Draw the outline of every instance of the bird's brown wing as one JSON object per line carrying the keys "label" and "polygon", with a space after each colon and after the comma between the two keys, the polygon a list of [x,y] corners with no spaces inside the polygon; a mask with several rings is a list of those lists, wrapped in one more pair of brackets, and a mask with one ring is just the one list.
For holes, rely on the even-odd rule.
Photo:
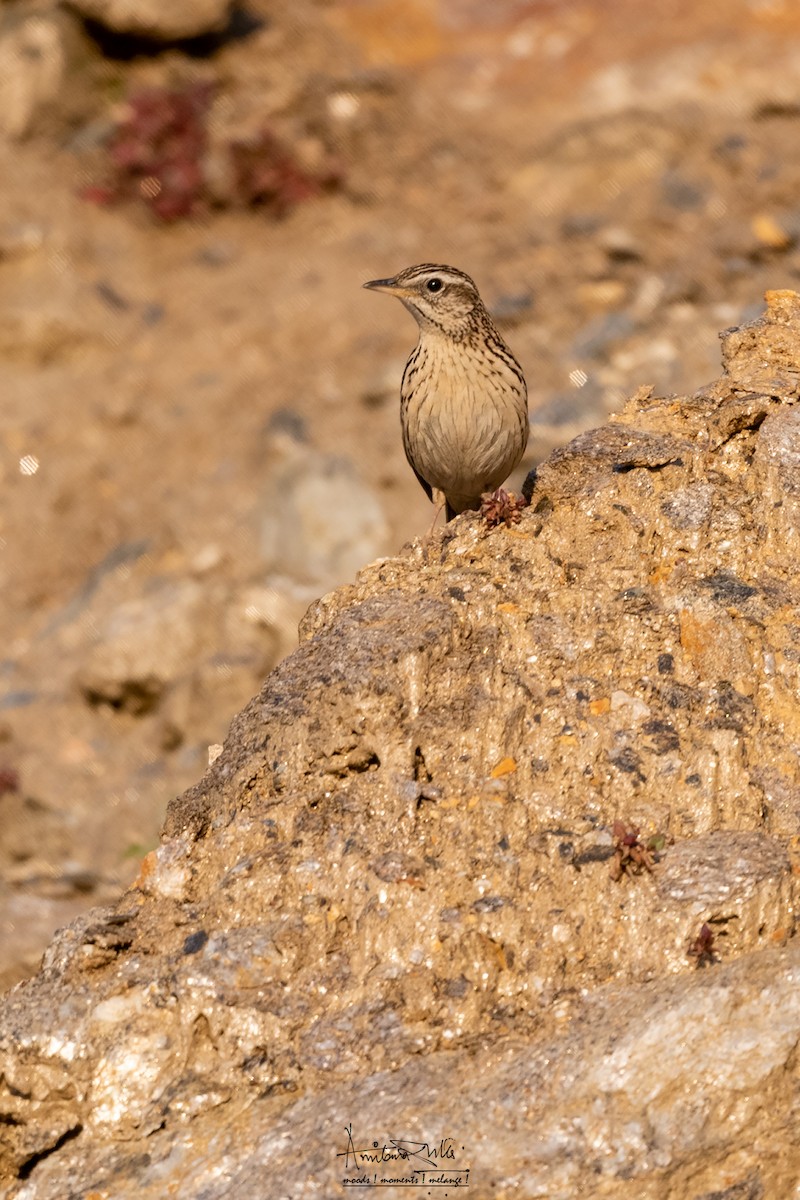
{"label": "bird's brown wing", "polygon": [[429,500],[433,502],[433,491],[431,485],[424,479],[416,468],[407,449],[406,450],[406,456],[413,471],[420,484],[427,495]]}
{"label": "bird's brown wing", "polygon": [[417,362],[420,352],[420,346],[418,345],[406,363],[401,384],[401,423],[404,449],[407,460],[429,500],[433,502],[433,490],[431,485],[419,472],[413,459],[409,444],[407,427],[405,417],[405,412],[411,389],[411,381],[417,368]]}

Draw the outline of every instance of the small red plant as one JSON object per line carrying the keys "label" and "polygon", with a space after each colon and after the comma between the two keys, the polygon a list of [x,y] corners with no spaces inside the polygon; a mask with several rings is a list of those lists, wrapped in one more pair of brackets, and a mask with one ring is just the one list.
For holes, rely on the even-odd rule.
{"label": "small red plant", "polygon": [[696,958],[696,967],[704,967],[712,965],[720,960],[714,950],[715,935],[708,923],[703,923],[698,934],[689,944],[686,952],[688,956]]}
{"label": "small red plant", "polygon": [[282,216],[294,206],[317,195],[324,189],[335,185],[340,180],[337,172],[331,168],[316,176],[303,169],[283,144],[271,131],[264,129],[254,140],[247,142],[232,142],[229,148],[234,175],[234,187],[238,200],[248,206],[265,206],[277,216]]}
{"label": "small red plant", "polygon": [[188,217],[214,204],[264,205],[277,216],[339,181],[338,173],[331,168],[314,175],[304,169],[286,145],[270,130],[264,129],[250,142],[230,141],[222,147],[222,155],[227,154],[232,180],[231,195],[223,199],[211,193],[207,171],[209,143],[208,119],[215,86],[205,81],[174,88],[147,88],[131,94],[126,113],[111,136],[107,149],[111,167],[104,181],[84,188],[83,198],[104,205],[134,199],[142,200],[158,220],[169,222]]}
{"label": "small red plant", "polygon": [[632,876],[641,874],[643,870],[651,873],[656,860],[654,849],[652,845],[653,839],[649,840],[647,844],[641,842],[639,838],[639,826],[628,826],[623,822],[618,820],[613,823],[612,831],[614,839],[614,854],[611,865],[611,877],[616,882],[624,875]]}
{"label": "small red plant", "polygon": [[11,793],[16,793],[19,791],[20,783],[19,773],[15,768],[8,766],[0,766],[0,796]]}
{"label": "small red plant", "polygon": [[519,522],[522,512],[528,503],[524,496],[517,496],[501,487],[492,492],[487,492],[482,495],[480,514],[489,529],[494,528],[503,523],[508,527]]}
{"label": "small red plant", "polygon": [[90,194],[89,198],[115,200],[141,198],[159,219],[169,222],[189,215],[201,205],[204,197],[205,183],[202,163],[207,149],[207,117],[213,94],[212,84],[194,83],[179,89],[153,88],[140,90],[130,97],[127,117],[118,125],[107,149],[112,167],[112,180],[99,196]]}

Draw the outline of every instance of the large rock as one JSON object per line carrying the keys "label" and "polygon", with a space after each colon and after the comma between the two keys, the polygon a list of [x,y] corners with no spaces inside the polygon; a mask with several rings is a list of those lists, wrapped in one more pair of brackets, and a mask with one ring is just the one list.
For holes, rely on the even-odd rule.
{"label": "large rock", "polygon": [[170,806],[162,848],[145,860],[137,885],[113,909],[97,910],[60,933],[37,978],[11,992],[0,1012],[4,1168],[26,1200],[90,1193],[120,1197],[246,1197],[341,1194],[343,1178],[408,1178],[413,1165],[467,1178],[473,1196],[662,1198],[791,1196],[800,1178],[797,1119],[800,953],[793,942],[800,838],[800,591],[796,572],[800,484],[800,296],[772,292],[765,319],[725,337],[723,379],[687,398],[654,398],[644,388],[612,423],[571,443],[542,466],[520,526],[491,532],[471,513],[404,557],[377,563],[308,613],[300,649],[272,673],[259,696],[235,719],[222,753],[202,781]]}
{"label": "large rock", "polygon": [[302,421],[289,411],[281,410],[271,418],[266,434],[263,459],[267,483],[261,503],[261,549],[269,578],[288,582],[300,590],[304,586],[312,588],[310,599],[353,578],[359,567],[387,551],[388,526],[377,494],[359,475],[353,463],[338,455],[322,453],[309,445]]}
{"label": "large rock", "polygon": [[160,41],[173,41],[221,31],[227,25],[231,4],[230,0],[170,0],[169,4],[157,0],[71,0],[72,6],[84,17],[95,21],[116,33],[141,36]]}
{"label": "large rock", "polygon": [[204,628],[205,606],[202,587],[193,580],[151,588],[150,593],[121,604],[108,615],[78,677],[78,686],[92,703],[103,703],[138,714],[144,713],[157,705],[166,691],[187,673],[190,666],[198,657]]}
{"label": "large rock", "polygon": [[74,57],[75,35],[62,15],[56,12],[19,10],[15,6],[8,14],[0,10],[0,138],[19,139],[31,132],[42,113],[55,105],[61,91],[67,68]]}

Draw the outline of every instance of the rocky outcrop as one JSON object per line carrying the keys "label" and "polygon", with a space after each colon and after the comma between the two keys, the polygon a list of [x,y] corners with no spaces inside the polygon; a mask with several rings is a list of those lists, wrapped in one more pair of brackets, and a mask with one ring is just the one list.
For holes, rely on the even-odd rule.
{"label": "rocky outcrop", "polygon": [[300,649],[270,675],[261,693],[234,721],[223,751],[200,783],[170,806],[162,847],[145,860],[137,885],[112,909],[96,910],[55,938],[38,977],[9,994],[0,1013],[4,1170],[26,1200],[63,1196],[63,1185],[115,1196],[264,1196],[339,1194],[344,1177],[408,1178],[413,1168],[466,1175],[474,1196],[732,1197],[788,1196],[800,1178],[796,1110],[800,956],[793,939],[800,818],[800,594],[796,579],[800,494],[800,296],[774,291],[763,319],[723,336],[724,377],[687,398],[655,397],[643,388],[616,419],[552,455],[532,482],[532,502],[518,526],[490,531],[471,513],[401,557],[377,562],[308,612]]}

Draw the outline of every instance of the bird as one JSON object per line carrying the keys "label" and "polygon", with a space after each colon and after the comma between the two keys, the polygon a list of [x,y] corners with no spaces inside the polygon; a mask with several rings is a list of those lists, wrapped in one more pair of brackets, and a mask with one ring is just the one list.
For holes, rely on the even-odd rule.
{"label": "bird", "polygon": [[405,454],[417,478],[431,502],[435,492],[443,497],[447,522],[466,510],[480,508],[482,495],[497,489],[520,462],[527,445],[529,427],[526,384],[522,369],[495,326],[471,276],[451,266],[424,263],[404,269],[393,277],[366,282],[363,287],[396,296],[416,319],[419,329],[418,343],[408,359],[401,382],[401,427]]}

